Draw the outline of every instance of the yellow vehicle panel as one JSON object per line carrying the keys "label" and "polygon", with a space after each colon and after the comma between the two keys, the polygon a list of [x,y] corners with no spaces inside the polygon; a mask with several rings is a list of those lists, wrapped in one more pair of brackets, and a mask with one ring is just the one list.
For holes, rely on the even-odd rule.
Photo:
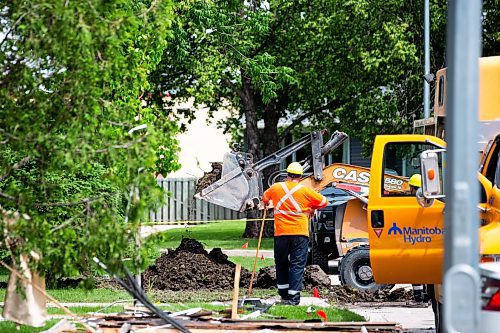
{"label": "yellow vehicle panel", "polygon": [[370,246],[370,259],[375,281],[382,284],[391,283],[440,283],[442,274],[444,237],[443,232],[443,223],[444,203],[436,199],[431,207],[424,208],[419,205],[414,195],[399,196],[387,193],[382,176],[385,172],[387,167],[387,161],[384,157],[390,144],[403,146],[401,152],[406,152],[404,145],[413,146],[429,146],[435,149],[445,147],[445,142],[437,137],[425,135],[388,135],[376,137],[371,164],[371,177],[368,210],[368,230]]}
{"label": "yellow vehicle panel", "polygon": [[484,226],[479,229],[480,249],[481,255],[496,255],[500,254],[500,222],[493,222]]}
{"label": "yellow vehicle panel", "polygon": [[[368,237],[367,222],[366,209],[363,208],[364,204],[359,200],[354,199],[347,202],[342,225],[340,232],[340,237],[342,244],[342,255],[344,255],[352,248],[362,243],[365,244]],[[355,242],[351,241],[356,239],[364,241]]]}
{"label": "yellow vehicle panel", "polygon": [[500,86],[500,56],[495,56],[493,57],[486,57],[480,58],[479,89],[479,113],[480,121],[485,121],[500,120],[500,114],[499,110],[500,100],[500,95],[498,89]]}

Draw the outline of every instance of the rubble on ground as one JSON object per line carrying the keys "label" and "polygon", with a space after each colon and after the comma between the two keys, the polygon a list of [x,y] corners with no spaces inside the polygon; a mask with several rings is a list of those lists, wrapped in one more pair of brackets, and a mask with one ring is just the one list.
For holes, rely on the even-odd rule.
{"label": "rubble on ground", "polygon": [[[177,291],[205,289],[210,290],[229,290],[233,288],[235,264],[228,260],[226,255],[222,253],[221,248],[215,248],[209,253],[206,251],[201,243],[193,239],[183,238],[178,248],[163,254],[143,273],[144,285],[152,289]],[[241,272],[240,287],[247,287],[250,278],[250,274],[246,269],[242,268]]]}
{"label": "rubble on ground", "polygon": [[371,292],[358,290],[348,286],[336,285],[338,286],[330,286],[329,294],[324,296],[335,303],[346,304],[369,302],[405,302],[413,300],[413,294],[411,290],[407,290],[403,288],[399,288],[392,290],[387,288]]}
{"label": "rubble on ground", "polygon": [[[326,288],[330,286],[331,282],[327,274],[317,265],[311,265],[306,267],[304,274],[303,281],[303,285],[302,289],[310,291],[315,287],[322,287]],[[257,275],[257,279],[255,285],[256,288],[260,288],[265,289],[272,288],[276,286],[276,282],[275,278],[276,274],[275,266],[268,266],[260,269]]]}
{"label": "rubble on ground", "polygon": [[[348,286],[337,285],[332,286],[329,276],[317,265],[311,265],[306,267],[304,274],[302,290],[307,293],[312,291],[315,287],[320,288],[322,296],[338,304],[346,304],[372,302],[405,302],[413,300],[413,294],[411,290],[407,290],[403,288],[399,288],[392,290],[388,288],[372,292],[358,290]],[[265,289],[276,287],[275,277],[276,273],[274,265],[260,269],[255,286],[255,287]]]}
{"label": "rubble on ground", "polygon": [[311,265],[306,267],[304,274],[303,281],[303,290],[311,290],[315,287],[324,287],[328,288],[331,284],[331,281],[328,275],[317,265]]}
{"label": "rubble on ground", "polygon": [[208,172],[205,172],[203,176],[197,181],[195,193],[198,193],[205,188],[209,186],[214,183],[221,178],[222,170],[222,163],[216,162],[212,162],[211,164],[212,170]]}

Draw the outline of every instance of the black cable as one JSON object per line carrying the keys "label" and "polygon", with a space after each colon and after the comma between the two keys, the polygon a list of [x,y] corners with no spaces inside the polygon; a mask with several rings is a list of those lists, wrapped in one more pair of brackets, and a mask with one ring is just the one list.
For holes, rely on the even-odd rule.
{"label": "black cable", "polygon": [[141,297],[137,299],[146,307],[162,319],[171,324],[176,328],[186,333],[190,332],[189,330],[173,319],[167,315],[160,309],[153,304],[149,300],[142,290],[126,267],[124,267],[125,272],[128,283],[133,286],[134,290],[139,297]]}
{"label": "black cable", "polygon": [[135,280],[131,275],[127,268],[123,267],[125,271],[127,279],[130,285],[130,286],[125,283],[118,275],[110,271],[110,269],[96,257],[92,259],[103,269],[109,274],[127,291],[136,299],[167,323],[171,325],[179,330],[184,333],[190,333],[190,330],[185,327],[181,324],[172,318],[167,315],[160,309],[155,306],[149,301],[141,288],[137,284]]}

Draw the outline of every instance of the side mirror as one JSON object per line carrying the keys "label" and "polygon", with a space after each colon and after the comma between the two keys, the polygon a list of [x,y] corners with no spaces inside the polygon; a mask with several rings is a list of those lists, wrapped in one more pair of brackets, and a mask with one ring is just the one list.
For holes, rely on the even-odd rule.
{"label": "side mirror", "polygon": [[422,196],[427,199],[443,198],[444,196],[441,181],[441,167],[439,163],[439,153],[443,153],[447,150],[443,149],[437,149],[433,150],[429,150],[422,152],[421,157],[422,186]]}
{"label": "side mirror", "polygon": [[429,199],[424,197],[423,192],[421,188],[419,188],[416,193],[416,198],[418,203],[421,207],[425,208],[429,207],[433,205],[435,199]]}

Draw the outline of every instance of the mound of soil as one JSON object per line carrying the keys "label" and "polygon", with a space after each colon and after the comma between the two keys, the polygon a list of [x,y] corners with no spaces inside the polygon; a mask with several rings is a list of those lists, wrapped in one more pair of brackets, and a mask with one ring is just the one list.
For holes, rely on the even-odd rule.
{"label": "mound of soil", "polygon": [[324,287],[328,288],[331,284],[331,281],[328,275],[317,265],[311,265],[306,267],[304,274],[303,281],[303,285],[305,290],[311,290],[315,287]]}
{"label": "mound of soil", "polygon": [[198,193],[205,188],[209,186],[214,183],[221,178],[222,170],[222,163],[216,162],[212,162],[211,164],[212,170],[209,172],[207,172],[197,181],[195,193]]}
{"label": "mound of soil", "polygon": [[[175,291],[204,289],[213,290],[232,290],[234,281],[235,264],[229,261],[219,248],[213,249],[209,254],[203,247],[203,245],[194,239],[184,238],[178,248],[163,254],[143,273],[144,285],[154,289]],[[247,287],[250,278],[250,274],[247,270],[242,268],[241,272],[240,287]]]}
{"label": "mound of soil", "polygon": [[[336,303],[341,304],[346,304],[372,302],[406,302],[413,299],[413,294],[411,290],[407,290],[400,288],[393,290],[387,289],[371,292],[361,291],[348,286],[343,286],[339,285],[331,286],[331,281],[327,274],[317,265],[311,265],[306,267],[303,280],[303,291],[312,291],[313,287],[318,287],[322,290],[329,289],[329,293],[322,293],[323,296]],[[276,286],[275,277],[276,273],[274,265],[260,269],[255,286],[257,288],[268,289]]]}
{"label": "mound of soil", "polygon": [[327,298],[337,303],[346,304],[365,302],[405,302],[413,299],[413,294],[411,290],[410,291],[400,288],[394,290],[386,289],[380,290],[373,292],[361,291],[348,286],[331,286]]}
{"label": "mound of soil", "polygon": [[[331,284],[330,280],[328,276],[319,266],[316,265],[306,266],[306,268],[304,273],[302,290],[311,290],[315,287],[327,287]],[[276,282],[275,278],[276,274],[275,266],[269,266],[261,269],[259,271],[255,285],[255,287],[265,289],[272,288],[276,286]]]}

